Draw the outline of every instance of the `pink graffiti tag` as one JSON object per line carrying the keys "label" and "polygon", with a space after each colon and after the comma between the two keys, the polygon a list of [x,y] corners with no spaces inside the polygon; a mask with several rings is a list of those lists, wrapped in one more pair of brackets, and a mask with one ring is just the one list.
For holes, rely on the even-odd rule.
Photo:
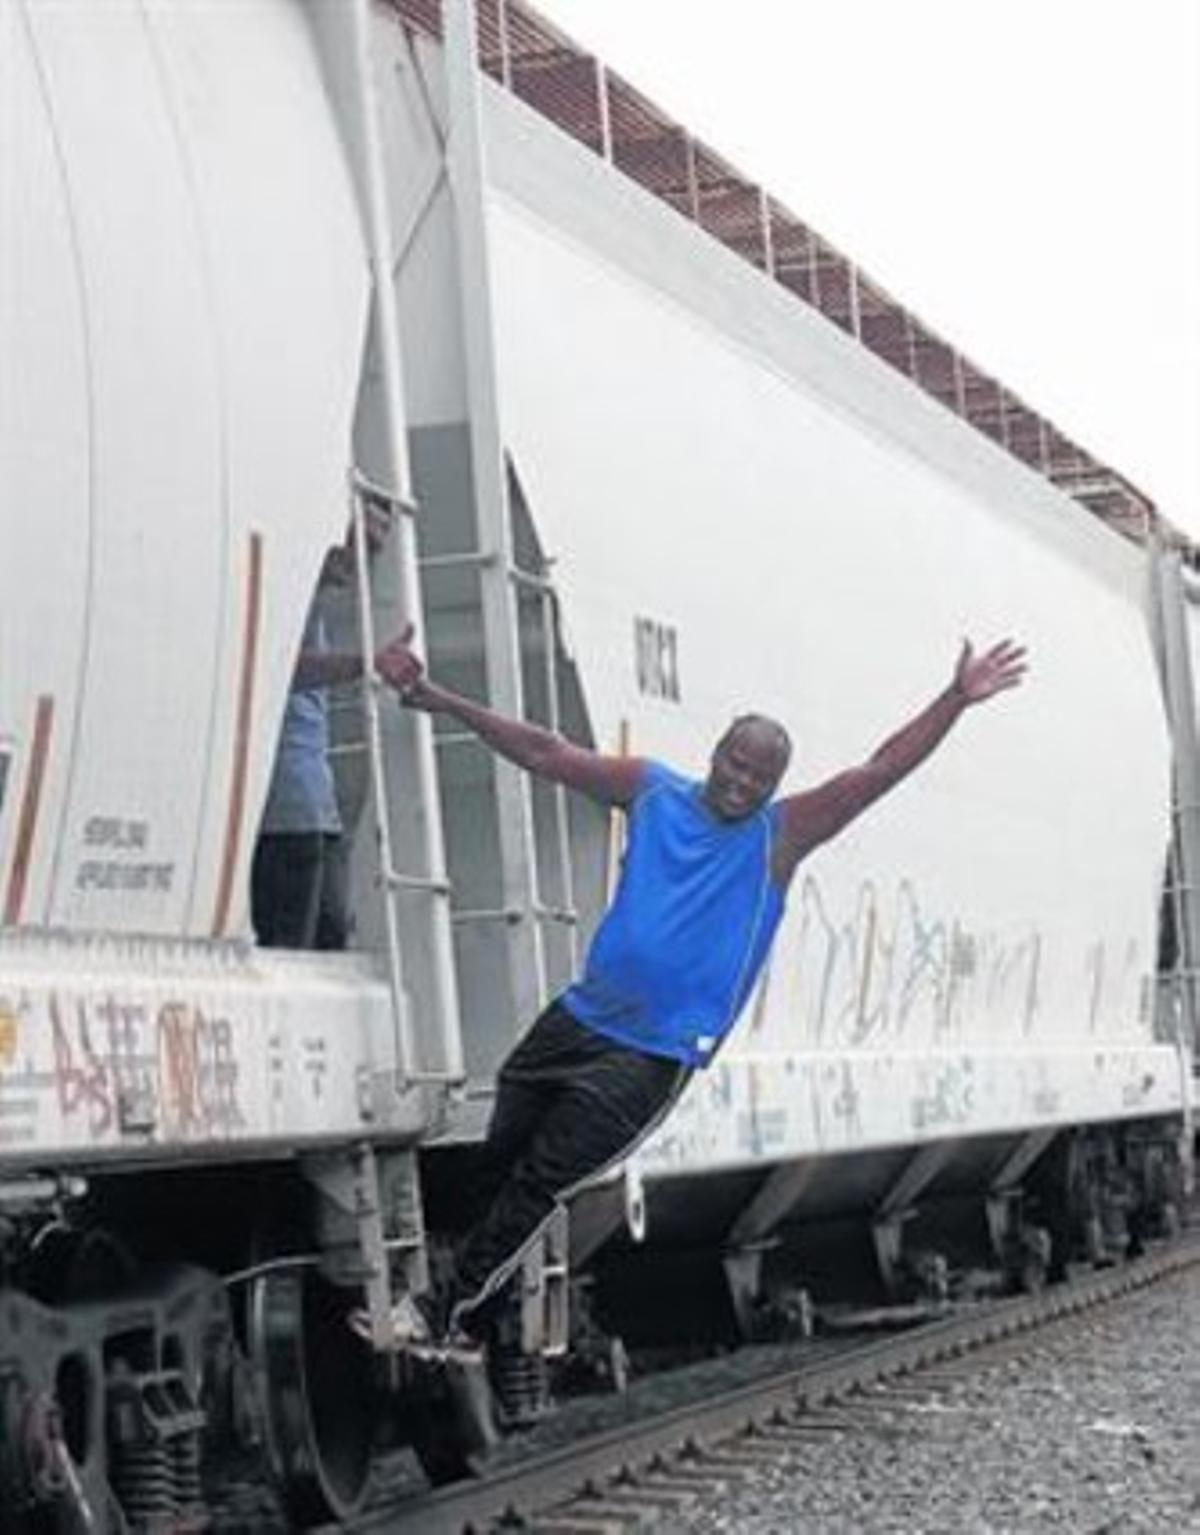
{"label": "pink graffiti tag", "polygon": [[164,1003],[153,1017],[144,1003],[106,998],[98,1002],[78,998],[69,1002],[52,993],[49,999],[58,1103],[64,1120],[82,1120],[88,1137],[98,1140],[116,1133],[157,1131],[160,1137],[226,1135],[245,1125],[237,1094],[239,1072],[232,1023],[227,1017],[210,1017],[192,1004],[174,1000]]}
{"label": "pink graffiti tag", "polygon": [[55,1074],[60,1110],[65,1120],[78,1114],[86,1116],[88,1133],[94,1137],[104,1136],[112,1127],[115,1119],[114,1090],[109,1063],[97,1055],[92,1045],[87,1009],[82,999],[75,1003],[75,1038],[73,1043],[68,1024],[64,1022],[57,995],[52,994],[49,999],[49,1010],[53,1033]]}
{"label": "pink graffiti tag", "polygon": [[227,1017],[210,1018],[198,1008],[172,1001],[161,1008],[157,1020],[157,1075],[159,1104],[167,1134],[228,1133],[244,1123],[237,1096],[238,1068],[234,1053],[232,1024]]}

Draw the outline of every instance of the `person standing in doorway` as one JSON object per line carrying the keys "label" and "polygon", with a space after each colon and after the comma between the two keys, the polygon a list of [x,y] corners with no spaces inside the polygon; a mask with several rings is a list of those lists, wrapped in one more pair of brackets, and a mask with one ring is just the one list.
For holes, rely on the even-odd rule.
{"label": "person standing in doorway", "polygon": [[[356,650],[334,651],[328,643],[322,600],[330,590],[349,585],[355,578],[353,528],[349,529],[344,543],[326,553],[307,618],[286,704],[274,764],[251,869],[251,918],[257,941],[264,947],[336,950],[345,948],[349,929],[342,820],[330,757],[329,688],[362,680],[363,656]],[[363,507],[368,557],[375,556],[390,526],[390,507],[370,501]],[[379,652],[374,662],[378,672],[388,657],[399,666],[409,654],[404,637]]]}

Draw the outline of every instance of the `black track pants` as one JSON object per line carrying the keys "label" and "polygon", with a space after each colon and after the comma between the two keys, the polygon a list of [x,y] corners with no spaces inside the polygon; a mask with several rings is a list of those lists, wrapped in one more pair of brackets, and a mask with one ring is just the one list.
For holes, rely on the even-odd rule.
{"label": "black track pants", "polygon": [[486,1144],[485,1197],[492,1199],[482,1220],[468,1236],[459,1255],[451,1299],[454,1319],[459,1321],[498,1292],[564,1196],[583,1181],[626,1157],[663,1117],[691,1073],[680,1063],[622,1046],[580,1025],[558,1001],[547,1008],[502,1066]]}

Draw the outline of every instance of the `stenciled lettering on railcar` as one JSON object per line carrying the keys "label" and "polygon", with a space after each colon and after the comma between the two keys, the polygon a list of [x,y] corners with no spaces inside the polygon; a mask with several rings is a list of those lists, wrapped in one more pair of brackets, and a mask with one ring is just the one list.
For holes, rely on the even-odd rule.
{"label": "stenciled lettering on railcar", "polygon": [[88,852],[77,868],[75,882],[77,889],[88,892],[105,892],[166,894],[170,892],[175,878],[175,862],[152,858],[152,827],[144,818],[97,814],[88,818],[83,829],[83,843]]}
{"label": "stenciled lettering on railcar", "polygon": [[678,637],[675,627],[646,617],[635,617],[634,626],[635,669],[638,689],[643,695],[678,703],[681,698]]}

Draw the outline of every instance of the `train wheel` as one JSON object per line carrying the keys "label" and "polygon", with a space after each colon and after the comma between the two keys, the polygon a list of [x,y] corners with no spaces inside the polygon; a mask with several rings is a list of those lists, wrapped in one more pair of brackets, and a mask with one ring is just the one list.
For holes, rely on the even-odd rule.
{"label": "train wheel", "polygon": [[81,1228],[53,1225],[46,1228],[33,1243],[28,1286],[31,1294],[48,1306],[66,1305],[119,1294],[133,1284],[137,1276],[137,1264],[132,1254],[114,1233],[100,1227]]}
{"label": "train wheel", "polygon": [[354,1518],[365,1498],[372,1470],[375,1417],[373,1358],[346,1325],[347,1292],[331,1285],[309,1267],[265,1271],[254,1280],[249,1300],[248,1343],[261,1394],[269,1452],[288,1512],[297,1529]]}
{"label": "train wheel", "polygon": [[429,1482],[436,1487],[477,1475],[496,1439],[487,1374],[483,1364],[467,1369],[449,1369],[409,1362],[404,1368],[403,1396],[406,1410],[402,1417],[402,1429]]}
{"label": "train wheel", "polygon": [[474,1468],[471,1456],[460,1442],[457,1422],[452,1406],[442,1398],[436,1396],[422,1404],[425,1411],[414,1417],[409,1429],[409,1442],[425,1476],[433,1487],[443,1486],[471,1477]]}

